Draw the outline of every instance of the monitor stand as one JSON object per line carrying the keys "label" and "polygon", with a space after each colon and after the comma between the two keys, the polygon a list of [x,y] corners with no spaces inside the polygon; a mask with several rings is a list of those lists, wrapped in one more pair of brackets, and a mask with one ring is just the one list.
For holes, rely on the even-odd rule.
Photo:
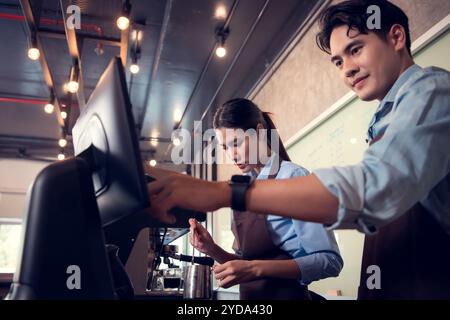
{"label": "monitor stand", "polygon": [[7,299],[112,299],[116,298],[112,276],[105,247],[105,243],[92,181],[92,174],[87,161],[80,157],[76,157],[51,164],[42,170],[37,177],[28,192],[24,223],[21,255]]}

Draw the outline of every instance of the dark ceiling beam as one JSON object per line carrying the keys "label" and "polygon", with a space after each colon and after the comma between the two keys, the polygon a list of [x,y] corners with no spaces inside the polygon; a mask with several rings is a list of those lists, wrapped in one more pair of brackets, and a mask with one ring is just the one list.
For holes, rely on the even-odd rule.
{"label": "dark ceiling beam", "polygon": [[18,144],[18,145],[22,144],[39,145],[49,147],[58,145],[58,139],[41,137],[29,136],[21,136],[7,135],[1,134],[0,137],[0,144],[4,145],[7,144]]}
{"label": "dark ceiling beam", "polygon": [[[95,35],[87,34],[83,34],[77,33],[77,37],[84,40],[93,40],[104,45],[119,47],[121,46],[121,39],[108,37],[104,37]],[[65,32],[45,28],[41,28],[37,31],[42,37],[58,39],[62,39],[66,40],[66,36]]]}
{"label": "dark ceiling beam", "polygon": [[[133,30],[142,30],[146,27],[147,23],[146,21],[130,21],[130,26],[126,30],[122,30],[121,32],[120,45],[120,55],[124,68],[126,68],[126,63],[127,65],[129,51],[130,33]],[[149,25],[150,25],[154,26],[155,24],[150,23]]]}
{"label": "dark ceiling beam", "polygon": [[[61,151],[61,147],[58,144],[58,139],[48,138],[44,137],[24,136],[4,135],[0,135],[0,152],[4,153],[8,152],[12,153],[17,152],[18,154],[31,153],[47,154],[51,156],[55,156]],[[72,146],[72,141],[68,139],[67,145],[64,149],[66,154],[72,154],[73,147]]]}
{"label": "dark ceiling beam", "polygon": [[54,90],[54,81],[47,62],[40,37],[37,31],[37,27],[31,6],[30,0],[20,0],[20,2],[25,20],[28,27],[28,31],[31,37],[31,33],[35,33],[37,45],[40,52],[40,57],[39,59],[45,82],[51,92],[52,90],[56,98],[54,102],[55,107],[55,111],[58,123],[62,127],[66,126],[64,120],[61,116],[61,109],[59,103],[60,99],[57,95],[57,90]]}
{"label": "dark ceiling beam", "polygon": [[[127,61],[128,57],[129,37],[129,34],[131,27],[121,31],[120,48],[120,55],[124,68],[126,68]],[[132,25],[132,23],[130,23],[130,27]]]}
{"label": "dark ceiling beam", "polygon": [[40,100],[42,100],[43,103],[47,101],[48,101],[48,97],[41,97],[35,96],[25,95],[21,93],[13,93],[7,92],[9,93],[4,92],[0,92],[0,97],[2,98],[21,99]]}
{"label": "dark ceiling beam", "polygon": [[[78,82],[79,86],[78,90],[76,94],[80,111],[84,109],[86,103],[84,91],[84,85],[82,68],[81,53],[82,42],[79,43],[77,38],[76,29],[74,28],[69,28],[67,25],[67,17],[66,8],[72,4],[72,0],[60,0],[60,2],[66,37],[67,42],[70,55],[73,61],[78,63]],[[72,114],[74,110],[71,110]]]}
{"label": "dark ceiling beam", "polygon": [[[107,23],[111,23],[111,21],[115,21],[116,16],[109,16],[103,15],[103,11],[101,15],[96,15],[84,13],[83,18],[100,22]],[[59,15],[60,11],[59,10],[55,10],[48,8],[40,8],[39,15],[52,16]],[[0,2],[0,8],[11,9],[21,9],[21,6],[16,4]],[[35,20],[37,20],[38,16],[36,9],[42,6],[37,3],[36,4],[37,0],[33,0],[33,7],[35,14]],[[147,24],[151,26],[159,27],[159,24],[151,22]],[[44,1],[40,0],[38,1],[41,3]]]}
{"label": "dark ceiling beam", "polygon": [[34,161],[49,162],[49,163],[57,161],[57,157],[52,157],[36,156],[25,153],[25,154],[18,152],[17,153],[11,152],[2,152],[0,149],[0,157],[6,159],[21,159],[25,160]]}
{"label": "dark ceiling beam", "polygon": [[146,89],[145,98],[141,113],[138,117],[137,122],[138,122],[137,126],[140,131],[142,131],[143,125],[145,118],[148,104],[153,83],[155,82],[161,56],[164,42],[166,35],[170,19],[172,8],[173,0],[167,0],[164,12],[163,22],[162,23],[158,41],[155,51],[154,58],[152,66],[152,70],[149,76],[148,84]]}
{"label": "dark ceiling beam", "polygon": [[[45,161],[53,161],[57,160],[57,156],[61,149],[58,144],[58,139],[40,137],[24,136],[0,135],[0,158],[11,158],[32,160]],[[71,156],[73,154],[70,140],[64,152],[67,156]]]}

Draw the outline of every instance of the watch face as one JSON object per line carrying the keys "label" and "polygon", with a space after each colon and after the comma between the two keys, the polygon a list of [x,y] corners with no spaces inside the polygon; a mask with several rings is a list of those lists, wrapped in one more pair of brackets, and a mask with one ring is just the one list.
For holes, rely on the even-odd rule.
{"label": "watch face", "polygon": [[251,181],[251,177],[250,176],[240,175],[233,175],[231,179],[233,183],[249,183]]}

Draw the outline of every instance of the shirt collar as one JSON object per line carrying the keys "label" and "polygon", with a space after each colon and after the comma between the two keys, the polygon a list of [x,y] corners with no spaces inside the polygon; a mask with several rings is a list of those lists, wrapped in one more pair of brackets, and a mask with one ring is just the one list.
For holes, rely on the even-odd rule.
{"label": "shirt collar", "polygon": [[272,174],[276,174],[277,173],[279,169],[274,166],[275,163],[280,161],[274,161],[280,156],[274,152],[272,152],[267,162],[261,170],[258,175],[252,171],[245,174],[250,176],[255,179],[265,179]]}
{"label": "shirt collar", "polygon": [[396,81],[382,101],[381,101],[372,118],[369,124],[368,134],[368,138],[365,142],[371,142],[374,136],[373,128],[375,124],[379,119],[379,115],[384,112],[390,112],[390,109],[386,108],[391,108],[400,89],[408,80],[412,75],[422,68],[414,63],[413,65],[406,69],[400,76]]}
{"label": "shirt collar", "polygon": [[383,105],[387,102],[394,102],[395,98],[397,94],[400,89],[414,73],[422,69],[421,68],[421,67],[416,64],[414,64],[404,71],[396,81],[389,91],[385,97],[381,102],[381,105]]}

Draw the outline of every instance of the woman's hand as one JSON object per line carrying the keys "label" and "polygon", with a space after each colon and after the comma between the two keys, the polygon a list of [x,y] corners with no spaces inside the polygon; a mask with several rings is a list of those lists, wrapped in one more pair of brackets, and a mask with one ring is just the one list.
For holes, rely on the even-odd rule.
{"label": "woman's hand", "polygon": [[206,229],[194,218],[189,219],[190,229],[189,238],[191,245],[199,251],[207,255],[212,255],[216,245],[212,237]]}
{"label": "woman's hand", "polygon": [[229,206],[231,202],[231,189],[226,182],[212,182],[193,178],[190,176],[166,170],[153,168],[146,166],[145,172],[157,180],[148,185],[148,190],[151,201],[150,214],[156,218],[162,221],[170,224],[175,222],[175,216],[168,214],[169,210],[175,207],[207,212],[216,210],[220,208]]}
{"label": "woman's hand", "polygon": [[234,260],[221,264],[216,265],[212,268],[215,274],[215,278],[219,281],[219,286],[224,288],[228,288],[241,283],[251,281],[261,277],[261,272],[259,266],[258,261],[254,260],[251,261],[247,260]]}

